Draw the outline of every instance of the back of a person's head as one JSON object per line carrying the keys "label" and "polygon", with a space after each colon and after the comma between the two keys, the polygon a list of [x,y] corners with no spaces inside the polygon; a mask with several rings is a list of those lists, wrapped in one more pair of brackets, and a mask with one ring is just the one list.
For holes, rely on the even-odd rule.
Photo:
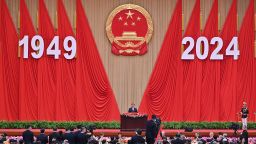
{"label": "back of a person's head", "polygon": [[44,133],[45,131],[46,130],[42,128],[40,131],[40,133]]}
{"label": "back of a person's head", "polygon": [[158,118],[156,116],[156,115],[153,114],[151,118],[154,119]]}
{"label": "back of a person's head", "polygon": [[139,136],[140,135],[142,134],[142,130],[141,129],[137,129],[136,132]]}
{"label": "back of a person's head", "polygon": [[180,138],[181,134],[180,136],[180,133],[176,133],[176,137],[175,135],[176,138]]}
{"label": "back of a person's head", "polygon": [[57,130],[57,128],[53,128],[53,131],[56,132]]}
{"label": "back of a person's head", "polygon": [[80,130],[82,127],[81,125],[77,125],[76,128]]}
{"label": "back of a person's head", "polygon": [[30,129],[32,129],[32,127],[33,126],[29,125],[25,128]]}
{"label": "back of a person's head", "polygon": [[23,139],[19,140],[19,144],[23,144],[25,142],[22,140]]}
{"label": "back of a person's head", "polygon": [[59,134],[62,135],[63,133],[62,129],[61,131],[60,129]]}

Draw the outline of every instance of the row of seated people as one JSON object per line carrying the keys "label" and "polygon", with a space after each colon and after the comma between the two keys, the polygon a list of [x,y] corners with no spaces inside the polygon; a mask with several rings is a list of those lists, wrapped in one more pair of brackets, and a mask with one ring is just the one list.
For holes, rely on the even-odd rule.
{"label": "row of seated people", "polygon": [[[24,131],[21,138],[17,138],[9,137],[8,139],[6,135],[0,135],[0,144],[35,144],[75,144],[118,144],[126,143],[131,144],[142,144],[146,143],[145,139],[142,135],[142,131],[139,129],[136,130],[134,136],[129,138],[123,136],[119,133],[117,137],[110,137],[112,138],[104,137],[104,134],[102,134],[98,137],[93,135],[93,129],[88,129],[85,127],[78,127],[77,130],[70,129],[66,129],[65,134],[61,131],[57,131],[57,129],[53,129],[53,132],[47,136],[44,129],[40,129],[40,133],[36,138],[32,131],[30,126],[26,131]],[[193,138],[186,137],[184,134],[177,133],[175,137],[166,137],[164,132],[162,132],[160,138],[156,139],[156,143],[163,144],[220,144],[256,144],[256,138],[248,140],[248,134],[245,129],[241,134],[239,138],[233,138],[229,137],[225,134],[220,133],[217,135],[211,132],[209,137],[201,137],[199,133],[195,133],[195,137]]]}

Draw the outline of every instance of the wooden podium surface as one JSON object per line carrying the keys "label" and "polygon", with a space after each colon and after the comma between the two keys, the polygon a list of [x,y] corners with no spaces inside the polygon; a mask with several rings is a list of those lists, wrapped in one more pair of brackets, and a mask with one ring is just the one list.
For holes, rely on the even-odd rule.
{"label": "wooden podium surface", "polygon": [[125,113],[120,115],[121,119],[121,129],[119,130],[124,131],[134,131],[139,128],[140,129],[144,131],[145,130],[146,130],[147,117],[149,117],[145,114],[135,113]]}

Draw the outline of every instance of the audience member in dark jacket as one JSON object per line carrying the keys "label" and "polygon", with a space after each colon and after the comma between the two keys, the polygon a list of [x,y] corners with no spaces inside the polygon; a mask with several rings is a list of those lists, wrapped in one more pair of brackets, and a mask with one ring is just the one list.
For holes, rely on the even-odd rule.
{"label": "audience member in dark jacket", "polygon": [[53,132],[49,135],[49,143],[51,144],[53,141],[54,138],[56,142],[57,141],[62,142],[58,140],[60,139],[59,138],[60,136],[58,132],[57,133],[57,128],[53,128]]}
{"label": "audience member in dark jacket", "polygon": [[145,143],[145,139],[141,136],[142,132],[139,128],[137,131],[136,129],[136,135],[132,137],[130,141],[129,140],[129,144],[144,144]]}
{"label": "audience member in dark jacket", "polygon": [[7,134],[5,132],[4,134],[0,134],[0,144],[3,144],[7,139],[6,138]]}
{"label": "audience member in dark jacket", "polygon": [[87,134],[87,129],[84,127],[83,127],[81,132],[77,135],[77,144],[87,144],[89,136]]}
{"label": "audience member in dark jacket", "polygon": [[75,132],[73,132],[75,137],[75,143],[78,144],[79,144],[77,141],[78,134],[81,133],[81,129],[82,129],[81,125],[78,125],[76,128]]}
{"label": "audience member in dark jacket", "polygon": [[64,136],[63,131],[60,130],[58,133],[59,133],[59,137],[57,139],[58,142],[63,142],[64,140]]}
{"label": "audience member in dark jacket", "polygon": [[32,131],[30,130],[32,130],[32,126],[28,126],[27,130],[24,131],[22,135],[24,143],[27,144],[32,144],[34,141],[34,135]]}
{"label": "audience member in dark jacket", "polygon": [[42,144],[47,144],[48,142],[48,138],[45,134],[45,129],[41,129],[40,132],[40,133],[37,137],[37,142],[40,142]]}
{"label": "audience member in dark jacket", "polygon": [[70,144],[75,144],[75,137],[74,133],[71,132],[70,129],[66,129],[66,131],[64,135],[64,139],[69,141],[67,142]]}

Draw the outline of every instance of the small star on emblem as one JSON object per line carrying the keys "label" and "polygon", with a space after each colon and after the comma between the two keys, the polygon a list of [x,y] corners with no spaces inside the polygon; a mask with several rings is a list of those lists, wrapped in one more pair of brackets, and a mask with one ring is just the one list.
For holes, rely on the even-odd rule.
{"label": "small star on emblem", "polygon": [[141,19],[138,15],[137,20],[138,21],[142,20]]}
{"label": "small star on emblem", "polygon": [[120,21],[122,21],[122,17],[121,16],[117,19]]}
{"label": "small star on emblem", "polygon": [[124,14],[128,15],[127,16],[127,20],[129,17],[132,19],[132,15],[135,13],[132,13],[129,9],[129,12]]}
{"label": "small star on emblem", "polygon": [[126,22],[123,24],[126,26],[129,24]]}
{"label": "small star on emblem", "polygon": [[130,25],[135,26],[135,22],[131,22],[133,23]]}

